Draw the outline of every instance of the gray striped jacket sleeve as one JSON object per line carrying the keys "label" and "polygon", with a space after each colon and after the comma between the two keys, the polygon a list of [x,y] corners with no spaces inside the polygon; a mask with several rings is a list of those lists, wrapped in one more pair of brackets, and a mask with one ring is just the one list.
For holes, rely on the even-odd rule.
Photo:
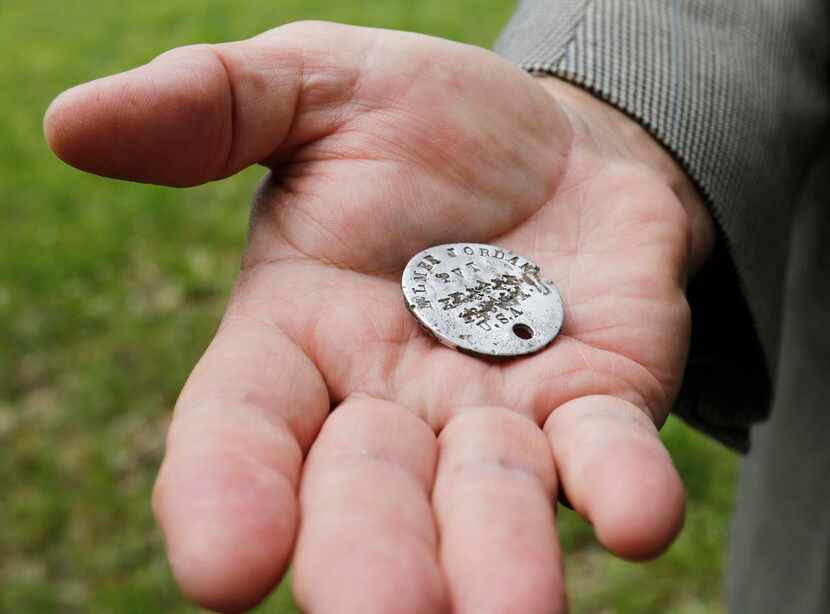
{"label": "gray striped jacket sleeve", "polygon": [[527,70],[555,75],[585,88],[639,120],[675,156],[705,196],[721,233],[716,252],[689,288],[694,333],[683,388],[674,412],[734,448],[748,448],[748,426],[767,416],[773,392],[791,222],[804,173],[815,154],[827,117],[828,3],[822,0],[523,0],[496,45],[496,50]]}

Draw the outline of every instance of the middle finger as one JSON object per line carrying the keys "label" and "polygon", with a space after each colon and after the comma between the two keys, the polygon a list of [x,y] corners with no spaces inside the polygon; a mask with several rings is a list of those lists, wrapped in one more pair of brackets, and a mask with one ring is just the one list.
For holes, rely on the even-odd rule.
{"label": "middle finger", "polygon": [[301,527],[294,560],[294,593],[306,611],[320,614],[361,613],[438,614],[446,610],[446,597],[437,557],[438,541],[429,500],[434,472],[437,447],[434,433],[424,422],[398,404],[366,398],[350,398],[343,402],[326,421],[308,456],[301,481]]}

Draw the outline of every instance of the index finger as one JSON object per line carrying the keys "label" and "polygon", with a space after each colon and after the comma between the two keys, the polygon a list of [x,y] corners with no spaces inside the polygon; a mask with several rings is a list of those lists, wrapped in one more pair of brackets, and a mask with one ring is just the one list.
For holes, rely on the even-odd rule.
{"label": "index finger", "polygon": [[288,564],[299,522],[298,492],[303,456],[329,412],[329,398],[323,379],[309,358],[291,340],[269,324],[230,311],[215,338],[190,377],[177,405],[154,495],[154,511],[163,530],[172,570],[183,592],[196,603],[225,612],[253,606],[275,586]]}

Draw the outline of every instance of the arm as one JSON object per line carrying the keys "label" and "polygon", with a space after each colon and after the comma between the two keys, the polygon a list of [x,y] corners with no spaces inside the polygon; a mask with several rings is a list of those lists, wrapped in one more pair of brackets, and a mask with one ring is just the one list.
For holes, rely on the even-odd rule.
{"label": "arm", "polygon": [[[701,201],[685,176],[636,123],[583,93],[530,77],[486,51],[412,34],[303,23],[276,29],[245,42],[177,49],[136,70],[75,88],[55,100],[46,117],[46,136],[59,157],[83,169],[112,177],[174,185],[192,185],[222,178],[256,162],[271,168],[254,200],[250,237],[239,279],[216,337],[191,375],[177,404],[154,500],[175,575],[187,596],[212,608],[236,612],[262,599],[292,561],[296,597],[308,611],[477,611],[503,603],[527,613],[564,607],[564,588],[552,514],[560,484],[609,550],[628,558],[653,557],[669,544],[682,524],[684,499],[679,479],[657,435],[682,382],[690,326],[684,283],[712,243]],[[458,240],[493,242],[535,259],[561,285],[568,315],[561,338],[539,355],[495,365],[437,346],[418,329],[402,304],[398,278],[407,258],[426,246]]]}
{"label": "arm", "polygon": [[778,356],[780,320],[794,200],[826,125],[828,113],[827,67],[830,21],[825,3],[814,0],[738,0],[708,2],[525,0],[497,44],[497,50],[527,70],[555,76],[571,82],[614,105],[644,126],[675,158],[701,192],[718,225],[719,245],[706,269],[692,283],[689,294],[694,322],[689,361],[676,411],[688,421],[740,450],[748,447],[748,425],[765,417],[769,409]]}

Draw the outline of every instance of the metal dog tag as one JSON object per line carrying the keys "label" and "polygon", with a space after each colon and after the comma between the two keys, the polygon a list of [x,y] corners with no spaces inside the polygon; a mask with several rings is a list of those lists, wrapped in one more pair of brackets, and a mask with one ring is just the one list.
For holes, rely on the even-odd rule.
{"label": "metal dog tag", "polygon": [[402,289],[408,307],[420,323],[443,344],[469,353],[492,356],[517,356],[540,351],[554,339],[562,327],[564,315],[561,297],[552,281],[540,279],[540,268],[528,260],[505,249],[485,244],[459,243],[432,247],[419,253],[410,260],[403,272]]}

